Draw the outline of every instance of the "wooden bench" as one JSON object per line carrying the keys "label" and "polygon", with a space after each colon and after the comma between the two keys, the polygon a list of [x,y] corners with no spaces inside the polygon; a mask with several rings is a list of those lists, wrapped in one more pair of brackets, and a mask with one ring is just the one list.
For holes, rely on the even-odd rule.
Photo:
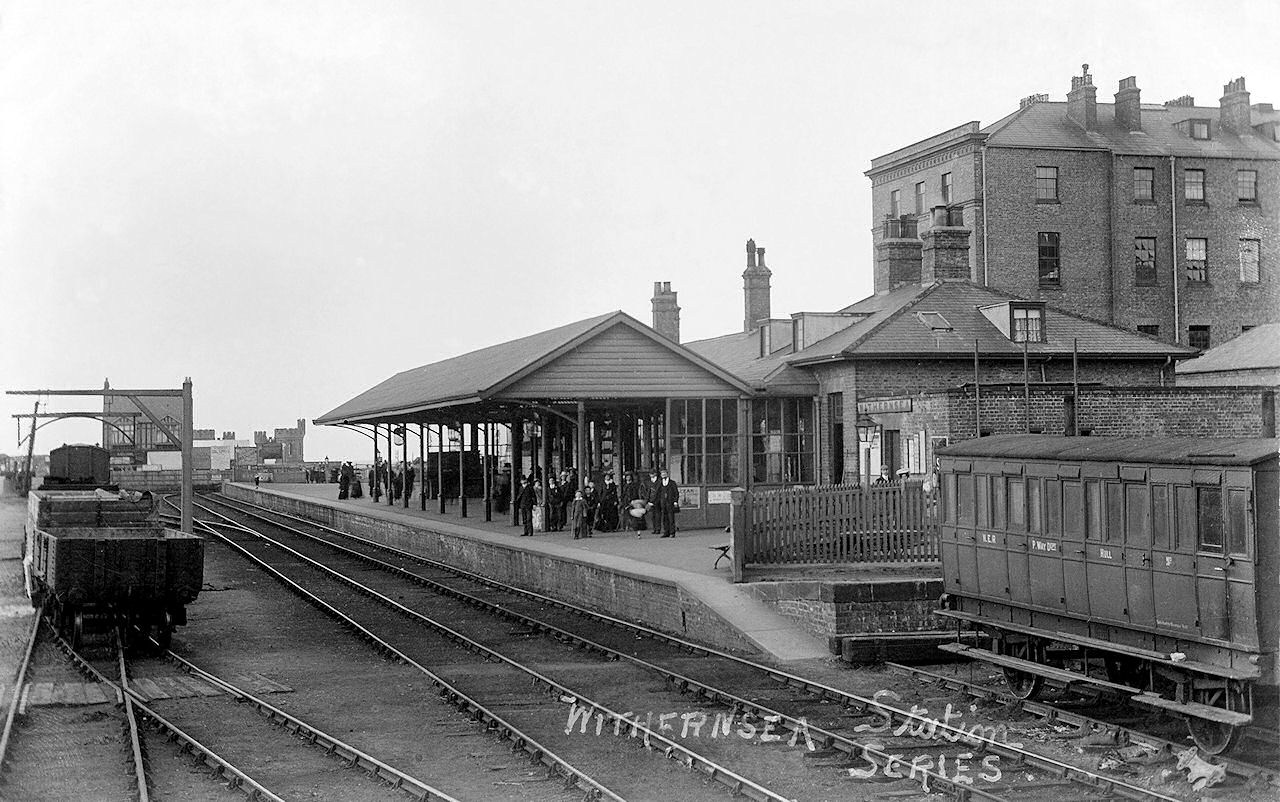
{"label": "wooden bench", "polygon": [[713,566],[713,570],[717,568],[719,563],[722,559],[730,559],[729,551],[732,549],[732,543],[726,543],[724,544],[708,546],[709,548],[719,553]]}

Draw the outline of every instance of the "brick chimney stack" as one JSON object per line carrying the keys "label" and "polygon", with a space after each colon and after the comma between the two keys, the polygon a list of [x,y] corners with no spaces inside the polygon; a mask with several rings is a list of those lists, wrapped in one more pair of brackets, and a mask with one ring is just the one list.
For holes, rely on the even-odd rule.
{"label": "brick chimney stack", "polygon": [[933,221],[929,229],[922,234],[921,282],[926,284],[938,280],[970,280],[971,274],[969,255],[971,230],[963,225],[962,210],[943,206],[935,206],[932,210]]}
{"label": "brick chimney stack", "polygon": [[756,328],[760,321],[771,318],[770,287],[771,271],[765,266],[765,249],[761,247],[757,248],[753,239],[749,239],[746,244],[747,256],[747,266],[742,275],[744,280],[744,332],[748,332]]}
{"label": "brick chimney stack", "polygon": [[1245,77],[1239,77],[1224,85],[1223,96],[1220,100],[1220,108],[1219,123],[1221,127],[1239,135],[1250,134],[1254,133],[1251,121],[1251,115],[1250,96],[1245,87]]}
{"label": "brick chimney stack", "polygon": [[1072,88],[1067,97],[1067,116],[1086,130],[1094,130],[1096,126],[1096,88],[1088,71],[1088,64],[1082,64],[1082,76],[1072,76]]}
{"label": "brick chimney stack", "polygon": [[1114,97],[1114,110],[1116,122],[1122,129],[1130,131],[1142,131],[1141,118],[1140,91],[1136,85],[1136,77],[1130,76],[1120,81],[1119,88]]}
{"label": "brick chimney stack", "polygon": [[652,300],[652,327],[657,333],[675,343],[680,343],[680,309],[677,303],[677,293],[671,290],[671,282],[654,282],[654,292]]}

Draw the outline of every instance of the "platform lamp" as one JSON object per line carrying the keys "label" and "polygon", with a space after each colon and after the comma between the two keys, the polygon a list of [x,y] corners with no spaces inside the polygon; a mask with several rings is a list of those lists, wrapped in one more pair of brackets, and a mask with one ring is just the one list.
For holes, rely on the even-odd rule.
{"label": "platform lamp", "polygon": [[855,424],[858,438],[859,452],[862,457],[859,461],[862,466],[860,482],[864,481],[869,482],[872,474],[871,467],[871,450],[880,426],[874,419],[867,415],[863,414],[857,417]]}

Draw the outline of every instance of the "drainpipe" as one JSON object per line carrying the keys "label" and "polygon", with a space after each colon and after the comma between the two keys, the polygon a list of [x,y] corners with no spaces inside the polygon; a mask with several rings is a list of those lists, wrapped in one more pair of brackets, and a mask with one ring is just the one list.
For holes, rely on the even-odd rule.
{"label": "drainpipe", "polygon": [[981,181],[982,219],[982,238],[983,286],[989,286],[989,274],[987,240],[988,236],[987,215],[986,155],[987,147],[984,141],[981,147],[981,168],[982,172]]}
{"label": "drainpipe", "polygon": [[1171,213],[1171,252],[1173,303],[1174,340],[1175,344],[1181,344],[1181,334],[1179,288],[1179,275],[1177,253],[1177,214],[1176,177],[1176,157],[1170,155],[1170,176],[1171,186],[1170,191]]}

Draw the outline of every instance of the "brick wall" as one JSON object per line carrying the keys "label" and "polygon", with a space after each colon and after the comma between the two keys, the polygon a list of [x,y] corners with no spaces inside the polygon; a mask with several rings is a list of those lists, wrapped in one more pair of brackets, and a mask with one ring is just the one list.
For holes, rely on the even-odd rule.
{"label": "brick wall", "polygon": [[934,612],[943,589],[941,579],[905,579],[843,583],[807,581],[754,582],[747,586],[757,598],[771,605],[781,614],[799,623],[806,631],[823,638],[852,634],[917,632],[941,629],[944,625]]}

